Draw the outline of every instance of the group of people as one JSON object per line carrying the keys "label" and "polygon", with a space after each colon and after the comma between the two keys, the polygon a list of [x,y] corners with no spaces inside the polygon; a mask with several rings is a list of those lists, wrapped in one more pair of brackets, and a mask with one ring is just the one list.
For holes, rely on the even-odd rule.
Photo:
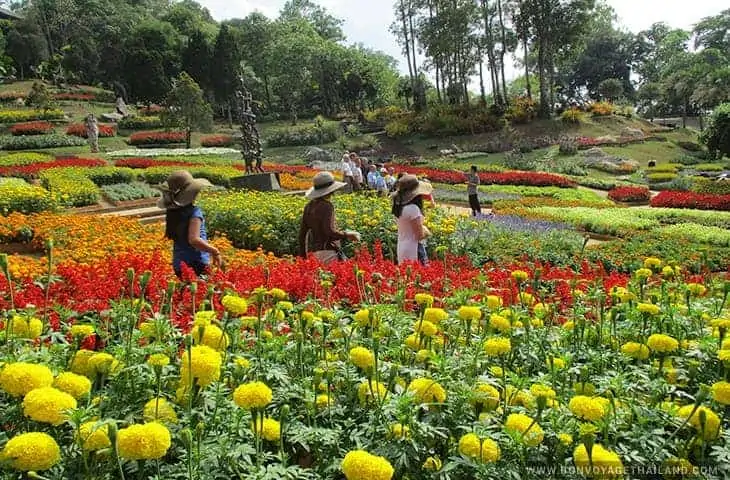
{"label": "group of people", "polygon": [[[194,204],[201,190],[212,185],[208,180],[193,178],[189,171],[180,170],[172,173],[160,188],[162,195],[158,203],[159,207],[166,210],[165,236],[173,241],[173,268],[178,278],[183,276],[183,265],[187,265],[198,276],[206,273],[211,265],[222,266],[220,251],[208,242],[203,211]],[[305,194],[309,201],[304,209],[298,238],[299,254],[304,257],[311,255],[325,265],[337,260],[345,259],[341,246],[343,240],[360,242],[360,233],[353,231],[340,231],[336,225],[334,207],[330,200],[334,193],[353,183],[345,176],[346,182],[336,181],[332,173],[324,171],[314,176],[312,186]],[[400,174],[396,181],[393,172],[389,172],[394,184],[391,195],[392,211],[398,226],[397,263],[412,262],[427,264],[426,241],[432,234],[425,225],[424,204],[435,205],[432,185],[410,174]],[[472,166],[467,179],[469,199],[473,216],[481,212],[477,192],[479,180],[476,167]],[[348,156],[356,164],[359,159]]]}
{"label": "group of people", "polygon": [[395,189],[396,180],[392,167],[389,172],[384,166],[373,163],[372,160],[368,160],[361,158],[355,153],[345,152],[341,160],[340,169],[345,185],[353,192],[358,192],[364,190],[371,190],[376,192],[380,195],[384,196]]}

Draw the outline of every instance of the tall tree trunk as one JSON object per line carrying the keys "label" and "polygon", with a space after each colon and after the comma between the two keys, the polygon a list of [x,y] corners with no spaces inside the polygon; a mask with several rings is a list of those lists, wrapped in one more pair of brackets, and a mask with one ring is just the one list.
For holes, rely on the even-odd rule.
{"label": "tall tree trunk", "polygon": [[481,5],[483,10],[484,22],[485,36],[487,40],[487,54],[490,72],[490,76],[492,83],[492,89],[493,101],[495,105],[499,105],[503,104],[500,92],[495,55],[494,54],[494,41],[491,28],[492,24],[490,15],[489,14],[489,4],[488,0],[481,0]]}
{"label": "tall tree trunk", "polygon": [[527,34],[526,30],[523,34],[524,54],[525,73],[526,89],[527,98],[532,100],[532,91],[530,82],[529,65],[528,61],[529,55]]}
{"label": "tall tree trunk", "polygon": [[232,108],[230,99],[227,103],[227,114],[229,126],[229,128],[233,129]]}
{"label": "tall tree trunk", "polygon": [[546,73],[546,63],[545,40],[540,37],[538,48],[538,69],[540,93],[540,106],[539,113],[542,118],[549,118],[550,114],[548,79]]}
{"label": "tall tree trunk", "polygon": [[273,112],[272,103],[268,76],[264,75],[263,78],[267,108],[269,112]]}
{"label": "tall tree trunk", "polygon": [[409,73],[409,77],[411,82],[411,92],[415,99],[416,92],[414,71],[411,62],[411,55],[410,44],[407,25],[406,18],[406,14],[405,9],[404,0],[400,0],[400,8],[404,39],[405,51],[407,57],[407,61]]}
{"label": "tall tree trunk", "polygon": [[483,61],[481,55],[481,51],[479,54],[480,59],[479,62],[479,70],[480,92],[480,97],[482,105],[486,105],[486,95],[484,82],[483,69]]}
{"label": "tall tree trunk", "polygon": [[[441,89],[439,82],[440,80],[439,69],[440,71],[440,54],[434,55],[435,77],[436,87],[438,102],[443,103]],[[434,17],[433,8],[433,2],[430,0],[428,1],[429,19],[432,21]]]}
{"label": "tall tree trunk", "polygon": [[502,82],[502,88],[504,100],[505,105],[509,103],[507,92],[507,88],[505,72],[505,66],[506,42],[506,31],[503,16],[502,4],[502,0],[497,0],[498,11],[500,28],[501,30],[501,40],[502,46],[500,56],[500,62]]}
{"label": "tall tree trunk", "polygon": [[186,148],[189,149],[191,148],[191,137],[192,131],[191,133],[191,128],[186,128]]}

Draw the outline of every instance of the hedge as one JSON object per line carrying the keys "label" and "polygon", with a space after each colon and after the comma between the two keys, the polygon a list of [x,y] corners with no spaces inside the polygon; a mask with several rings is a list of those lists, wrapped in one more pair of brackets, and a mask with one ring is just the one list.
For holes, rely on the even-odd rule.
{"label": "hedge", "polygon": [[56,120],[64,118],[64,111],[57,109],[50,109],[48,110],[8,110],[0,111],[0,123],[6,124],[32,121],[37,120]]}
{"label": "hedge", "polygon": [[0,179],[0,214],[6,215],[13,212],[19,212],[27,214],[39,212],[47,210],[52,210],[56,207],[56,203],[48,191],[39,186],[31,185],[20,179]]}
{"label": "hedge", "polygon": [[139,117],[125,117],[117,123],[119,129],[134,130],[142,130],[163,127],[163,123],[159,116],[143,116]]}
{"label": "hedge", "polygon": [[46,121],[33,121],[31,122],[25,122],[14,124],[10,129],[10,134],[14,136],[35,135],[40,135],[53,133],[54,125]]}
{"label": "hedge", "polygon": [[65,147],[86,145],[87,142],[83,139],[78,137],[58,134],[48,134],[44,135],[20,136],[0,136],[0,149],[5,150],[28,150]]}
{"label": "hedge", "polygon": [[181,131],[163,132],[165,131],[145,131],[141,132],[137,132],[131,135],[128,141],[129,145],[163,145],[185,143],[186,141],[186,133]]}

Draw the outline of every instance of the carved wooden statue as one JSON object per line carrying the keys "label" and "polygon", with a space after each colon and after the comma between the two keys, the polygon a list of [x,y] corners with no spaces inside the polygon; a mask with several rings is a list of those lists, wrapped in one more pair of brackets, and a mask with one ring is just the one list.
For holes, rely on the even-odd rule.
{"label": "carved wooden statue", "polygon": [[251,94],[246,89],[242,79],[240,79],[240,89],[236,91],[236,98],[238,105],[239,119],[241,134],[242,155],[245,162],[245,169],[246,173],[264,173],[262,166],[262,147],[259,133],[256,127],[256,116],[251,109],[252,98]]}

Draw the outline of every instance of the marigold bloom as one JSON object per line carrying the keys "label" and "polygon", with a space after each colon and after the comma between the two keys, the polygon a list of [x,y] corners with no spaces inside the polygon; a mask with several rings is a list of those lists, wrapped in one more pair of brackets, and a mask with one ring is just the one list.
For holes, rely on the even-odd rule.
{"label": "marigold bloom", "polygon": [[654,352],[661,353],[670,353],[675,351],[678,349],[679,343],[677,340],[670,336],[662,334],[653,334],[648,338],[647,343],[648,347]]}
{"label": "marigold bloom", "polygon": [[111,447],[111,442],[108,436],[108,424],[99,425],[97,421],[88,421],[79,426],[78,439],[81,446],[84,451],[96,451]]}
{"label": "marigold bloom", "polygon": [[482,313],[480,308],[476,306],[463,306],[458,309],[458,314],[461,319],[465,321],[477,321],[481,319]]}
{"label": "marigold bloom", "polygon": [[88,362],[89,369],[96,374],[108,375],[114,372],[119,365],[119,362],[110,354],[103,352],[95,353],[89,357]]}
{"label": "marigold bloom", "polygon": [[372,401],[383,401],[386,397],[388,392],[386,386],[379,382],[370,379],[361,383],[358,388],[358,396],[361,403],[366,404]]}
{"label": "marigold bloom", "polygon": [[422,321],[417,321],[414,325],[414,329],[416,333],[419,333],[427,337],[433,337],[438,331],[438,329],[435,324],[434,324],[429,321],[424,320]]}
{"label": "marigold bloom", "polygon": [[278,288],[274,288],[270,290],[269,289],[268,293],[272,298],[279,301],[288,299],[288,294],[283,290]]}
{"label": "marigold bloom", "polygon": [[446,392],[442,386],[434,380],[426,378],[418,378],[411,381],[407,390],[412,392],[417,400],[421,403],[443,403],[447,396]]}
{"label": "marigold bloom", "polygon": [[560,433],[559,435],[558,433],[558,438],[561,444],[566,447],[570,446],[573,442],[573,436],[567,433]]}
{"label": "marigold bloom", "polygon": [[639,303],[637,306],[637,310],[640,312],[645,313],[651,315],[658,315],[660,312],[660,307],[656,305],[648,303]]}
{"label": "marigold bloom", "polygon": [[[713,440],[719,437],[720,433],[721,421],[718,415],[713,411],[711,409],[700,405],[690,418],[690,415],[694,409],[694,405],[687,405],[680,408],[676,415],[685,419],[689,419],[689,424],[693,426],[702,436],[706,440]],[[702,424],[701,417],[704,417],[704,427]]]}
{"label": "marigold bloom", "polygon": [[643,344],[636,342],[628,342],[621,346],[621,352],[625,355],[629,357],[641,360],[646,360],[649,356],[650,352],[649,347]]}
{"label": "marigold bloom", "polygon": [[666,266],[664,267],[663,267],[661,272],[663,277],[669,278],[673,278],[675,275],[675,270],[670,266]]}
{"label": "marigold bloom", "polygon": [[171,445],[171,436],[169,430],[162,423],[152,422],[153,423],[138,424],[132,425],[127,428],[120,429],[117,436],[117,447],[120,457],[131,460],[143,460],[158,459],[164,456]]}
{"label": "marigold bloom", "polygon": [[644,261],[644,268],[654,269],[658,269],[662,264],[662,263],[661,259],[654,257],[647,257]]}
{"label": "marigold bloom", "polygon": [[77,399],[84,397],[90,393],[92,385],[88,377],[69,372],[63,372],[57,376],[53,384],[55,388],[69,394]]}
{"label": "marigold bloom", "polygon": [[316,396],[315,402],[316,408],[321,409],[326,408],[333,403],[330,396],[327,394],[321,394]]}
{"label": "marigold bloom", "polygon": [[514,270],[516,271],[512,271],[511,275],[513,279],[521,283],[526,281],[529,277],[529,275],[527,272],[520,270]]}
{"label": "marigold bloom", "polygon": [[724,381],[720,381],[712,385],[712,395],[714,400],[721,404],[726,405],[730,405],[730,383]]}
{"label": "marigold bloom", "polygon": [[707,289],[704,285],[696,283],[688,283],[687,285],[687,289],[691,295],[697,296],[701,296],[705,294],[707,290]]}
{"label": "marigold bloom", "polygon": [[231,315],[236,316],[240,316],[246,314],[248,310],[248,302],[244,299],[240,297],[233,295],[225,295],[221,300],[222,305]]}
{"label": "marigold bloom", "polygon": [[540,384],[533,384],[530,388],[530,393],[535,397],[544,397],[547,399],[556,399],[556,392],[550,387],[546,385]]}
{"label": "marigold bloom", "polygon": [[444,310],[440,308],[436,308],[430,307],[425,310],[423,320],[431,323],[435,325],[439,325],[440,323],[448,318],[448,313]]}
{"label": "marigold bloom", "polygon": [[247,358],[243,357],[236,357],[235,360],[235,364],[240,368],[244,369],[248,369],[250,366],[250,362]]}
{"label": "marigold bloom", "polygon": [[153,398],[144,405],[143,412],[143,418],[148,422],[158,421],[161,423],[177,423],[178,418],[173,407],[166,399],[160,397],[158,398]]}
{"label": "marigold bloom", "polygon": [[510,339],[506,338],[498,337],[492,337],[487,340],[484,345],[484,349],[488,356],[500,356],[509,353],[511,350],[511,344]]}
{"label": "marigold bloom", "polygon": [[264,409],[272,400],[273,396],[272,391],[267,385],[262,382],[253,382],[249,383],[243,384],[236,388],[233,394],[234,402],[240,407],[247,410],[258,409]]}
{"label": "marigold bloom", "polygon": [[424,293],[419,293],[414,296],[414,299],[417,304],[423,307],[430,307],[432,306],[434,302],[434,298],[432,295]]}
{"label": "marigold bloom", "polygon": [[374,367],[375,361],[375,357],[373,352],[368,349],[364,347],[355,347],[351,349],[349,354],[351,362],[358,367],[366,371],[369,368]]}
{"label": "marigold bloom", "polygon": [[[371,321],[370,319],[371,313],[369,309],[360,309],[354,316],[354,320],[359,326],[364,327],[370,326]],[[376,328],[378,324],[377,317],[373,314],[372,326]]]}
{"label": "marigold bloom", "polygon": [[[559,357],[553,357],[552,359],[548,358],[546,361],[548,368],[560,369],[565,368],[566,364],[564,359]],[[552,368],[551,365],[551,361],[552,360]]]}
{"label": "marigold bloom", "polygon": [[13,469],[21,471],[42,471],[50,469],[61,459],[59,446],[51,436],[45,433],[38,432],[22,433],[14,437],[7,442],[0,453],[0,461],[7,462]]}
{"label": "marigold bloom", "polygon": [[394,473],[394,469],[388,460],[383,457],[373,455],[363,450],[355,450],[347,453],[342,462],[342,470],[347,480],[391,480]]}
{"label": "marigold bloom", "polygon": [[75,324],[70,327],[69,332],[72,337],[82,339],[95,333],[95,329],[93,325],[85,324]]}
{"label": "marigold bloom", "polygon": [[495,314],[491,314],[489,318],[489,326],[502,333],[508,332],[511,328],[510,321],[506,318],[500,315]]}
{"label": "marigold bloom", "polygon": [[486,298],[487,307],[488,309],[493,311],[498,309],[502,307],[503,303],[502,298],[498,296],[494,295],[488,295]]}
{"label": "marigold bloom", "polygon": [[223,332],[218,326],[210,324],[205,326],[194,326],[191,332],[194,344],[199,345],[205,345],[216,350],[221,351],[226,349],[229,342],[228,335]]}
{"label": "marigold bloom", "polygon": [[635,276],[639,279],[646,279],[652,276],[654,274],[653,273],[650,269],[646,268],[640,268],[634,272]]}
{"label": "marigold bloom", "polygon": [[568,406],[571,411],[577,418],[588,421],[597,421],[607,414],[607,410],[605,400],[594,397],[590,397],[582,395],[577,395],[571,399]]}
{"label": "marigold bloom", "polygon": [[460,453],[465,456],[484,463],[492,463],[498,461],[501,455],[501,451],[497,443],[489,439],[482,439],[474,433],[470,433],[462,436],[459,441],[458,448]]}
{"label": "marigold bloom", "polygon": [[410,431],[408,426],[400,423],[396,423],[389,426],[389,437],[399,439],[404,439],[410,437]]}
{"label": "marigold bloom", "polygon": [[70,366],[70,370],[75,373],[89,377],[94,377],[95,373],[94,369],[89,362],[90,358],[97,353],[93,351],[84,349],[79,349],[74,355]]}
{"label": "marigold bloom", "polygon": [[218,380],[220,376],[222,360],[221,355],[219,352],[205,345],[197,345],[191,347],[191,360],[189,363],[187,353],[184,351],[181,361],[181,375],[186,386],[189,381],[189,375],[192,373],[193,378],[196,379],[199,386],[206,386]]}
{"label": "marigold bloom", "polygon": [[53,425],[59,425],[67,420],[67,411],[72,410],[77,408],[77,402],[75,398],[67,393],[51,387],[42,387],[30,391],[25,397],[22,402],[24,415],[36,421]]}
{"label": "marigold bloom", "polygon": [[262,438],[268,441],[273,442],[279,441],[281,434],[281,427],[280,422],[268,417],[263,418],[263,420],[259,417],[251,426],[253,431],[259,435]]}
{"label": "marigold bloom", "polygon": [[170,363],[170,359],[167,355],[160,353],[156,354],[151,354],[147,360],[147,363],[152,366],[161,368],[168,365]]}
{"label": "marigold bloom", "polygon": [[543,442],[544,436],[544,432],[537,422],[536,422],[529,416],[522,414],[510,414],[505,423],[505,428],[509,431],[520,433],[525,444],[529,446],[536,446]]}
{"label": "marigold bloom", "polygon": [[441,460],[437,457],[429,456],[424,462],[422,466],[423,469],[429,471],[437,471],[441,470],[442,466]]}
{"label": "marigold bloom", "polygon": [[41,320],[35,317],[17,315],[13,315],[7,323],[5,328],[7,333],[12,335],[14,337],[35,340],[42,334],[43,328],[43,324]]}
{"label": "marigold bloom", "polygon": [[584,444],[579,444],[574,451],[573,458],[576,468],[585,476],[589,478],[601,479],[620,478],[624,475],[624,468],[620,458],[615,452],[605,449],[599,444],[593,444],[590,459],[588,453]]}
{"label": "marigold bloom", "polygon": [[34,389],[45,387],[49,387],[54,383],[53,375],[50,369],[44,365],[31,364],[22,362],[5,364],[0,373],[0,388],[10,395],[16,397],[20,397],[25,395],[29,392]]}
{"label": "marigold bloom", "polygon": [[217,320],[217,315],[216,311],[204,310],[196,312],[194,319],[194,326],[206,326],[212,324],[213,321]]}

